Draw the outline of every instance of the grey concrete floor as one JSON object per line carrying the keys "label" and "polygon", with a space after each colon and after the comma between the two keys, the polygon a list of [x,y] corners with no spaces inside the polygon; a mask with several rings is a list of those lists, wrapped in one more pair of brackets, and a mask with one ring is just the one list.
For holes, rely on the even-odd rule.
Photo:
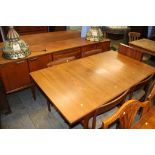
{"label": "grey concrete floor", "polygon": [[[57,110],[53,107],[51,107],[51,112],[48,111],[46,101],[46,97],[40,92],[38,88],[36,88],[36,95],[37,97],[35,101],[33,98],[30,89],[26,89],[18,92],[7,95],[7,97],[9,104],[11,107],[12,113],[8,115],[2,115],[2,128],[5,129],[67,129],[70,127],[69,126],[61,116]],[[82,127],[79,123],[72,128],[78,129],[82,128]]]}

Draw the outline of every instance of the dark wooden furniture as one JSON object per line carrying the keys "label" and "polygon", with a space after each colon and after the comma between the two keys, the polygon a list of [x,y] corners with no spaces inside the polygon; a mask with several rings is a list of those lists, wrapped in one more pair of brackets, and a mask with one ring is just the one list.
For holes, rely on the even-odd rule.
{"label": "dark wooden furniture", "polygon": [[49,30],[50,32],[59,31],[64,31],[68,28],[65,26],[49,26]]}
{"label": "dark wooden furniture", "polygon": [[4,41],[2,39],[1,32],[0,34],[0,42]]}
{"label": "dark wooden furniture", "polygon": [[133,86],[155,72],[154,68],[148,65],[119,53],[114,51],[107,51],[87,57],[68,62],[63,64],[50,67],[30,73],[30,74],[35,82],[53,104],[67,121],[71,124],[73,124],[80,121],[90,113],[100,106],[105,104]]}
{"label": "dark wooden furniture", "polygon": [[141,102],[140,102],[136,100],[130,100],[128,101],[121,106],[119,110],[110,117],[107,119],[103,121],[103,128],[107,129],[110,125],[117,121],[118,122],[118,126],[116,126],[120,129],[129,129],[133,127],[134,123],[135,117],[139,110],[142,109],[141,119],[142,117],[146,118],[145,117],[144,115],[148,112],[149,108],[149,101]]}
{"label": "dark wooden furniture", "polygon": [[119,46],[118,52],[125,55],[137,60],[141,61],[143,56],[143,53],[142,52],[131,47],[127,45],[120,43]]}
{"label": "dark wooden furniture", "polygon": [[[27,58],[16,60],[9,60],[2,57],[2,51],[0,51],[0,77],[1,77],[7,94],[13,92],[29,87],[33,85],[32,81],[29,75],[30,72],[45,68],[46,68],[48,63],[52,61],[60,61],[69,57],[74,57],[77,59],[82,57],[83,53],[87,52],[88,50],[91,51],[91,48],[96,49],[101,49],[103,53],[104,52],[107,51],[110,47],[110,40],[106,39],[100,42],[90,42],[80,38],[80,32],[78,31],[63,31],[59,32],[53,32],[36,34],[26,35],[21,36],[21,39],[25,40],[30,46],[31,56],[30,54]],[[2,47],[2,43],[1,42],[0,47]]]}
{"label": "dark wooden furniture", "polygon": [[144,53],[149,54],[153,56],[155,56],[155,41],[147,39],[140,39],[138,40],[137,40],[130,42],[129,43],[130,46]]}
{"label": "dark wooden furniture", "polygon": [[[110,110],[112,111],[112,109],[116,108],[115,107],[124,103],[127,95],[128,94],[128,90],[124,92],[120,95],[107,103],[104,104],[100,106],[92,113],[91,113],[88,115],[82,120],[82,124],[85,129],[91,128],[92,129],[98,128],[102,128],[102,122],[105,118],[106,116],[104,114],[111,111]],[[114,110],[113,110],[114,113],[116,111]],[[109,114],[112,115],[112,113]]]}
{"label": "dark wooden furniture", "polygon": [[141,38],[147,38],[148,30],[148,26],[130,26],[130,31],[133,32],[139,32],[141,34]]}
{"label": "dark wooden furniture", "polygon": [[[14,28],[20,35],[31,34],[40,33],[44,32],[48,32],[48,26],[14,26]],[[3,28],[5,35],[7,35],[9,27],[10,26],[3,26]]]}

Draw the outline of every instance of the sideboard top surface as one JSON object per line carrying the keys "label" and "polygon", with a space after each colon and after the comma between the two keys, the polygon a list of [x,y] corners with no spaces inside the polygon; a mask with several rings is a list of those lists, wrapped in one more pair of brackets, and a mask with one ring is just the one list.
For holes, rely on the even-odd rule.
{"label": "sideboard top surface", "polygon": [[[20,37],[29,44],[29,48],[31,52],[31,54],[27,57],[23,59],[25,59],[30,58],[41,55],[52,53],[59,51],[67,50],[68,49],[77,48],[79,47],[97,43],[100,43],[98,42],[91,42],[84,39],[80,38],[80,32],[78,31],[65,31],[61,32],[53,32],[36,34],[26,35]],[[9,60],[2,57],[2,49],[0,52],[0,65],[3,64],[10,62],[17,61],[21,60],[20,59],[14,60]],[[110,41],[109,39],[105,39],[101,42]],[[3,44],[4,43],[0,43],[0,47],[2,48]]]}

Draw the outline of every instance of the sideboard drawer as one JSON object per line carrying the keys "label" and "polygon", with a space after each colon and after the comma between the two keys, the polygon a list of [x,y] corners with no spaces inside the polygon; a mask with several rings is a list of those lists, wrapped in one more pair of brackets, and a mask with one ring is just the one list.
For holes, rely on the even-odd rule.
{"label": "sideboard drawer", "polygon": [[70,49],[61,51],[54,53],[53,54],[53,60],[56,60],[69,57],[75,56],[76,58],[80,58],[81,57],[80,48],[73,48],[75,49]]}
{"label": "sideboard drawer", "polygon": [[47,67],[47,65],[51,60],[51,55],[49,54],[44,55],[38,56],[31,58],[28,59],[29,68],[30,72],[45,68]]}
{"label": "sideboard drawer", "polygon": [[81,47],[81,51],[83,52],[92,50],[96,49],[96,44],[91,44],[93,45],[89,45]]}
{"label": "sideboard drawer", "polygon": [[102,51],[101,47],[100,49],[96,49],[88,51],[82,52],[82,57],[85,57],[96,54],[103,52]]}

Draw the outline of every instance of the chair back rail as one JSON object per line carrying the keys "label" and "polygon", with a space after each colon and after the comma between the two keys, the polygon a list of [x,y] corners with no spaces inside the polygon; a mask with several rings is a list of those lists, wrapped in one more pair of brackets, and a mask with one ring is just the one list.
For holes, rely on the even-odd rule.
{"label": "chair back rail", "polygon": [[123,104],[125,101],[127,95],[129,91],[130,90],[128,90],[124,92],[112,100],[107,103],[103,105],[102,105],[96,109],[96,110],[88,115],[82,120],[82,124],[84,128],[89,128],[88,124],[90,119],[92,118],[90,117],[93,117],[92,126],[93,129],[96,128],[96,118],[97,116],[110,110],[118,105]]}
{"label": "chair back rail", "polygon": [[129,43],[131,41],[138,40],[140,38],[141,34],[137,32],[130,32],[128,33],[129,39]]}
{"label": "chair back rail", "polygon": [[129,96],[129,100],[133,97],[133,93],[138,90],[143,89],[143,91],[146,93],[140,98],[140,102],[141,101],[147,100],[146,99],[148,95],[148,91],[149,93],[151,89],[151,83],[153,79],[154,75],[155,74],[153,74],[149,76],[140,82],[135,85],[131,88],[130,89]]}
{"label": "chair back rail", "polygon": [[148,100],[151,104],[152,106],[153,104],[153,102],[155,98],[155,82],[154,80],[150,88],[150,94],[148,95],[146,100]]}
{"label": "chair back rail", "polygon": [[122,54],[137,60],[141,61],[143,56],[143,53],[136,49],[134,49],[134,48],[129,46],[122,43],[120,43],[119,46],[118,52]]}
{"label": "chair back rail", "polygon": [[102,126],[105,130],[106,127],[106,129],[112,124],[118,120],[119,123],[118,128],[123,129],[127,129],[132,128],[132,126],[134,122],[135,117],[137,113],[141,108],[142,110],[141,117],[143,117],[148,111],[150,106],[148,105],[150,104],[149,101],[142,102],[135,100],[130,100],[128,101],[121,106],[119,110],[110,117],[102,122]]}

